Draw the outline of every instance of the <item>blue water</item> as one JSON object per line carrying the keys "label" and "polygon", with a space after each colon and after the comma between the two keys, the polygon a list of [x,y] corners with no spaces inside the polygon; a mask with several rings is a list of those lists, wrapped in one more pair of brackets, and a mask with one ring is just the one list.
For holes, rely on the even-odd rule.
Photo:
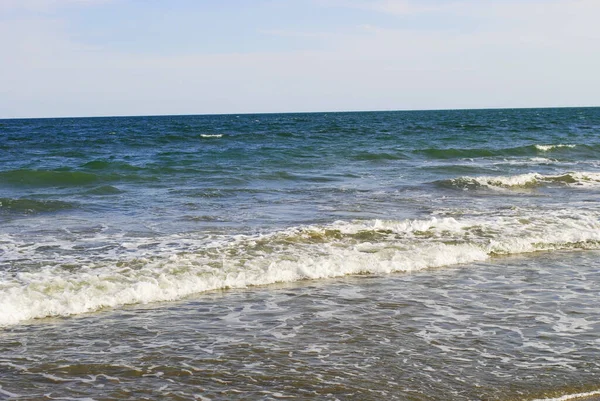
{"label": "blue water", "polygon": [[[177,230],[184,217],[198,217],[198,210],[204,211],[207,219],[251,229],[268,226],[280,227],[335,218],[367,218],[385,215],[397,202],[382,208],[379,201],[389,195],[405,202],[431,194],[437,197],[442,194],[432,183],[467,175],[514,175],[533,171],[552,174],[568,171],[594,170],[600,145],[597,133],[599,110],[592,109],[567,109],[299,114],[20,120],[3,120],[0,142],[3,155],[0,175],[4,198],[36,200],[50,207],[68,208],[94,216],[132,216],[146,220],[151,215],[170,214],[160,226],[171,226],[173,220],[180,221],[167,231]],[[536,145],[576,145],[571,148],[537,149]],[[419,213],[419,205],[413,204],[408,214]],[[302,203],[291,214],[290,202]],[[267,202],[270,206],[267,214],[263,209]]]}
{"label": "blue water", "polygon": [[[153,364],[177,370],[164,359],[180,354],[171,345],[203,331],[215,341],[201,348],[213,350],[218,338],[228,338],[232,348],[220,349],[234,371],[256,356],[252,343],[263,335],[263,318],[304,327],[271,338],[260,352],[283,366],[288,355],[315,347],[315,360],[295,362],[306,378],[290,384],[269,367],[257,387],[247,386],[256,377],[228,379],[216,374],[210,360],[185,368],[194,380],[167,375],[173,381],[143,394],[146,399],[190,398],[204,388],[207,399],[243,398],[237,390],[256,400],[282,396],[356,399],[445,399],[440,392],[454,394],[450,399],[530,399],[593,391],[599,368],[594,334],[599,329],[597,255],[600,245],[600,108],[540,109],[284,114],[0,120],[0,327],[0,368],[0,399],[35,399],[44,395],[101,399],[141,399],[142,377]],[[364,375],[360,390],[352,387],[354,347],[328,344],[335,352],[335,364],[318,376],[326,353],[317,343],[323,335],[342,340],[350,322],[369,341],[388,330],[371,354],[382,362]],[[392,322],[372,332],[370,311],[400,291],[405,298],[388,306],[400,316],[409,303],[419,318]],[[135,329],[138,317],[166,330],[171,318],[181,324],[181,334],[170,332],[167,341],[158,343]],[[109,350],[136,347],[114,332],[120,324],[139,342],[139,354],[129,361],[117,360]],[[418,357],[412,365],[383,357],[405,349],[419,332]],[[67,352],[73,331],[87,339],[84,348],[95,358]],[[452,342],[474,326],[488,337],[468,346]],[[227,306],[230,319],[217,328],[204,311]],[[477,359],[490,354],[489,346],[501,350],[496,368]],[[543,289],[519,278],[526,272],[543,277]],[[287,343],[278,354],[276,341],[293,334],[305,343]],[[290,294],[284,286],[301,298],[295,311],[285,306]],[[477,292],[465,285],[470,272],[477,272]],[[540,309],[533,293],[550,288]],[[211,386],[196,376],[210,365]],[[346,318],[340,297],[351,286]],[[459,287],[467,297],[461,301],[446,295]],[[507,321],[487,334],[491,318]],[[414,377],[414,369],[447,373]],[[483,373],[472,373],[471,385],[464,374],[479,365]],[[382,372],[390,372],[388,389],[381,383]],[[118,317],[130,313],[137,317],[126,324]],[[531,309],[538,328],[522,314]],[[340,379],[335,391],[321,384]],[[506,317],[504,308],[510,303],[516,313]],[[247,344],[246,354],[234,347],[236,343]],[[186,354],[198,352],[190,342]],[[351,305],[365,299],[364,309]],[[52,347],[40,339],[52,336]],[[61,389],[60,383],[80,383]],[[493,337],[503,330],[513,334]],[[110,387],[111,397],[100,397]],[[497,298],[485,300],[488,291]]]}

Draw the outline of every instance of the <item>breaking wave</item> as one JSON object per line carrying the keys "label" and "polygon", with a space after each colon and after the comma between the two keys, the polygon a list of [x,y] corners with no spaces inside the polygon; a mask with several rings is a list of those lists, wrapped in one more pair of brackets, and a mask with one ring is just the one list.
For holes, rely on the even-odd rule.
{"label": "breaking wave", "polygon": [[555,152],[559,154],[570,154],[574,151],[580,158],[591,157],[594,159],[600,149],[598,145],[555,144],[534,144],[532,145],[521,146],[506,148],[431,148],[415,150],[414,153],[421,154],[433,159],[477,158],[490,157],[527,157],[525,156],[535,157],[541,155],[543,156]]}
{"label": "breaking wave", "polygon": [[585,400],[595,396],[600,396],[600,390],[596,390],[594,391],[593,391],[582,393],[569,394],[553,398],[536,399],[531,401],[562,401],[577,400],[577,399],[581,400]]}
{"label": "breaking wave", "polygon": [[511,176],[478,176],[476,177],[464,176],[448,180],[443,180],[435,182],[440,186],[468,190],[485,188],[490,189],[519,189],[530,188],[553,185],[559,185],[571,187],[591,187],[595,188],[600,187],[600,173],[594,172],[567,172],[563,174],[553,175],[545,175],[537,173],[530,173]]}
{"label": "breaking wave", "polygon": [[558,144],[556,145],[534,145],[537,150],[544,152],[552,151],[553,150],[563,148],[574,148],[577,146],[573,144]]}
{"label": "breaking wave", "polygon": [[45,244],[28,245],[20,244],[15,238],[2,238],[6,261],[37,260],[44,268],[40,270],[17,269],[10,271],[0,271],[0,325],[10,325],[29,319],[77,314],[130,304],[175,300],[204,291],[253,286],[310,279],[321,279],[360,274],[387,274],[395,272],[408,272],[487,260],[495,256],[557,250],[600,249],[600,217],[597,213],[574,210],[549,211],[523,210],[518,209],[500,214],[470,218],[436,217],[419,220],[377,220],[333,223],[329,225],[298,227],[262,235],[222,236],[196,240],[171,237],[160,239],[113,239],[119,244],[107,245],[110,239],[104,239],[104,249],[112,250],[101,258],[76,261],[68,250],[61,254],[57,249],[68,245],[55,243],[51,256],[39,251]]}

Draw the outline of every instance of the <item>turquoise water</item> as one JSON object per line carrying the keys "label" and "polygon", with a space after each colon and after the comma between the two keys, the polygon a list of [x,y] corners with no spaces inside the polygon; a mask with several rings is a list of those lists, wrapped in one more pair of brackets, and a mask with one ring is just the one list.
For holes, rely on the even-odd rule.
{"label": "turquoise water", "polygon": [[600,370],[597,334],[600,327],[598,260],[600,245],[600,108],[485,110],[0,120],[0,399],[276,399],[280,398],[437,400],[452,399],[543,399],[597,391]]}

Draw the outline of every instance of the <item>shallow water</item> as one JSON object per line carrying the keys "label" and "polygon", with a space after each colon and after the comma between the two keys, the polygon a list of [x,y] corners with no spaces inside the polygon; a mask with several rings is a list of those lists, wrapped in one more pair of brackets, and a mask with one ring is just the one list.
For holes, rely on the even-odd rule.
{"label": "shallow water", "polygon": [[90,397],[94,399],[258,399],[301,398],[329,399],[468,400],[479,399],[500,400],[531,399],[596,389],[600,365],[599,351],[600,309],[598,302],[600,272],[597,266],[599,250],[573,253],[543,253],[530,257],[499,258],[489,263],[382,276],[358,276],[202,294],[176,303],[124,308],[64,319],[47,319],[6,329],[1,335],[0,361],[3,387],[20,395],[16,399],[56,399],[63,397]]}
{"label": "shallow water", "polygon": [[600,210],[600,109],[554,109],[110,118],[0,121],[0,362],[0,399],[276,399],[281,398],[437,400],[511,400],[556,399],[569,394],[593,394],[598,390]]}

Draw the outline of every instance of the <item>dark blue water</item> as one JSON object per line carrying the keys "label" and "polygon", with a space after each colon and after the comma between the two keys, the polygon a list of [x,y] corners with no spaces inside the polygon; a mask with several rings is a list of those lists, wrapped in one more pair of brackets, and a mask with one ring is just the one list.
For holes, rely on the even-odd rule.
{"label": "dark blue water", "polygon": [[[35,356],[45,352],[37,330],[50,331],[60,344],[62,334],[76,329],[77,318],[91,319],[91,338],[115,323],[112,319],[133,307],[160,327],[166,325],[165,309],[174,319],[203,318],[190,299],[207,299],[214,290],[248,288],[249,303],[259,305],[266,299],[285,304],[286,292],[262,285],[292,283],[308,311],[314,301],[331,320],[344,308],[334,298],[328,311],[329,279],[364,275],[382,280],[376,285],[351,284],[356,297],[368,300],[364,309],[350,309],[365,338],[372,338],[368,311],[381,301],[377,288],[386,288],[384,299],[399,290],[408,295],[393,308],[418,300],[420,319],[388,327],[396,340],[410,332],[451,333],[450,320],[477,327],[483,332],[487,319],[503,310],[504,295],[498,291],[498,301],[474,310],[441,295],[435,284],[444,270],[459,272],[461,266],[482,272],[478,283],[492,292],[504,285],[521,303],[535,303],[531,288],[503,273],[502,257],[515,258],[514,275],[533,270],[544,276],[545,288],[554,288],[535,321],[572,340],[547,340],[541,325],[519,335],[520,346],[494,339],[488,346],[506,347],[501,369],[480,377],[481,392],[453,380],[468,368],[459,364],[445,379],[432,374],[413,388],[401,380],[410,370],[386,362],[380,369],[400,369],[385,397],[395,399],[443,399],[435,391],[455,391],[453,399],[507,399],[548,396],[531,384],[517,389],[509,376],[502,382],[500,370],[511,370],[513,377],[538,377],[552,394],[595,391],[592,380],[598,368],[592,348],[572,360],[589,360],[581,383],[564,373],[582,368],[569,359],[568,348],[593,347],[588,336],[599,329],[596,252],[600,245],[600,108],[535,109],[95,118],[0,120],[0,322],[7,342],[13,333],[34,342]],[[75,363],[68,358],[41,368],[31,351],[4,343],[0,366],[11,367],[1,391],[21,396],[19,374],[36,371],[39,376],[23,376],[23,380],[50,384],[29,387],[24,396],[36,397],[61,382],[93,376],[90,389],[56,391],[56,396],[98,397],[97,377],[124,383],[128,373],[90,369],[94,363],[129,365],[104,358],[87,360],[85,369],[59,376],[56,366]],[[442,340],[423,334],[418,369],[443,369],[433,363],[441,348],[451,360],[468,360],[473,367],[486,350],[474,344],[474,353],[452,343],[436,349]],[[327,398],[317,376],[289,388],[262,384],[259,390],[238,385],[253,398],[277,399],[277,394],[300,396],[302,387],[318,398]],[[244,303],[232,289],[211,300],[234,311],[244,311]],[[312,316],[314,344],[321,330],[336,337],[331,321]],[[585,286],[561,287],[566,264],[570,273],[586,278]],[[200,388],[175,378],[171,386],[190,396]],[[349,373],[341,350],[338,368],[323,374],[330,378]],[[517,327],[528,322],[517,312],[501,327]],[[464,276],[445,277],[450,288],[464,288]],[[418,292],[405,280],[407,271],[422,278]],[[513,361],[535,343],[539,351],[527,354],[531,364]],[[228,324],[210,335],[235,339]],[[366,376],[363,390],[380,388],[382,383]],[[559,366],[556,376],[536,376],[536,371]],[[140,352],[159,365],[167,362],[143,348]],[[178,353],[165,344],[151,344],[166,355]],[[341,381],[341,399],[351,398],[348,383]],[[110,399],[142,399],[123,391]],[[258,319],[248,311],[235,315],[233,319]],[[317,369],[317,365],[305,360],[298,369]],[[110,348],[119,347],[119,337],[109,335]],[[149,399],[165,399],[164,391],[148,394]],[[389,352],[388,345],[373,349],[373,355]],[[481,292],[472,293],[471,300],[484,303]],[[366,392],[353,390],[359,399],[370,399]],[[584,294],[580,305],[565,304]],[[184,341],[172,332],[168,341]],[[203,330],[186,324],[182,331]],[[426,319],[428,308],[440,312]],[[295,351],[299,344],[287,346],[286,353]],[[319,288],[303,285],[307,278]],[[282,305],[281,314],[293,313]],[[540,254],[550,262],[539,263]]]}
{"label": "dark blue water", "polygon": [[[334,219],[375,218],[398,212],[397,202],[407,202],[408,215],[415,217],[427,208],[434,199],[417,206],[409,201],[433,193],[441,197],[440,185],[431,184],[464,176],[494,175],[510,176],[534,171],[543,174],[560,174],[570,171],[594,171],[600,146],[597,133],[600,111],[591,109],[570,109],[409,112],[151,117],[24,120],[3,120],[0,133],[0,148],[3,153],[0,175],[3,203],[2,218],[12,218],[20,212],[68,211],[94,218],[152,220],[168,232],[193,230],[201,226],[225,226],[248,230],[265,227],[274,228]],[[546,150],[539,145],[569,145]],[[15,200],[40,202],[27,205]]]}

